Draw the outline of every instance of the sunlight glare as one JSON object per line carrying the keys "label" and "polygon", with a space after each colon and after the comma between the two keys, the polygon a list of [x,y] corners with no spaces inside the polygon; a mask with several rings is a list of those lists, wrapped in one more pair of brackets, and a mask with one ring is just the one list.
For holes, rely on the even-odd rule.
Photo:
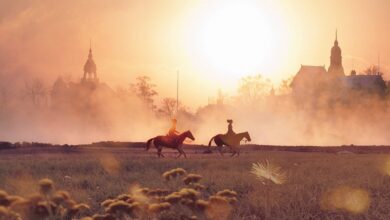
{"label": "sunlight glare", "polygon": [[343,210],[347,211],[351,213],[357,214],[366,212],[370,205],[371,200],[369,193],[365,190],[360,188],[356,188],[347,186],[341,186],[324,193],[321,203],[322,208],[326,210]]}
{"label": "sunlight glare", "polygon": [[282,54],[286,47],[285,32],[282,25],[281,18],[273,14],[271,8],[252,1],[223,2],[211,9],[209,13],[201,13],[202,18],[199,24],[198,32],[195,36],[196,47],[195,50],[204,65],[210,67],[218,77],[223,76],[225,80],[236,80],[241,77],[250,74],[261,72],[267,77],[273,78],[270,74],[281,64],[278,58]]}
{"label": "sunlight glare", "polygon": [[384,162],[383,171],[385,175],[389,175],[390,177],[390,157],[387,157]]}

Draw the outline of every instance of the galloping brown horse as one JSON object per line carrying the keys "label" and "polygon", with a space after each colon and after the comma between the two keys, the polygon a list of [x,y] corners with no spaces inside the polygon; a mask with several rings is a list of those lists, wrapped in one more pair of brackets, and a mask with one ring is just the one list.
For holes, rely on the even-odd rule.
{"label": "galloping brown horse", "polygon": [[233,150],[233,152],[231,156],[233,156],[237,154],[238,157],[240,153],[238,146],[239,146],[241,141],[245,138],[247,141],[251,141],[251,138],[248,132],[245,132],[236,134],[233,135],[228,137],[227,138],[225,134],[218,134],[214,136],[210,139],[208,147],[209,146],[210,147],[213,140],[217,146],[217,148],[222,156],[223,156],[222,149],[223,146],[225,146],[229,147],[232,152]]}
{"label": "galloping brown horse", "polygon": [[185,153],[182,148],[183,143],[186,138],[190,138],[191,140],[195,140],[195,139],[192,133],[188,129],[188,131],[182,133],[176,137],[162,136],[157,136],[148,140],[146,143],[146,150],[149,150],[151,143],[153,142],[157,150],[157,153],[158,157],[165,157],[162,153],[162,148],[165,147],[175,149],[177,149],[179,153],[180,154],[176,157],[180,157],[183,154],[185,158],[187,158]]}

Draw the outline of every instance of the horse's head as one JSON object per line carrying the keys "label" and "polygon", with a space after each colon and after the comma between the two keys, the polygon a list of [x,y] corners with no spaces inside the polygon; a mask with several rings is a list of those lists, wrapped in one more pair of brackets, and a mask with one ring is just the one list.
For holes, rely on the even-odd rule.
{"label": "horse's head", "polygon": [[245,132],[245,138],[248,139],[246,140],[250,142],[251,140],[251,138],[248,132]]}
{"label": "horse's head", "polygon": [[191,130],[190,132],[189,130],[185,132],[185,137],[187,137],[194,141],[195,139],[195,138],[191,132]]}

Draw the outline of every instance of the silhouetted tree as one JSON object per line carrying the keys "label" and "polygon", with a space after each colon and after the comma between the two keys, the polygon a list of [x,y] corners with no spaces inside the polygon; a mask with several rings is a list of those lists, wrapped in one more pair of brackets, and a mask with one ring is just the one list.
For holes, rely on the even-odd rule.
{"label": "silhouetted tree", "polygon": [[51,98],[51,103],[53,107],[61,107],[65,104],[68,97],[68,84],[64,81],[62,77],[60,75],[54,83],[50,92]]}
{"label": "silhouetted tree", "polygon": [[268,95],[272,87],[272,86],[271,82],[267,79],[258,74],[259,75],[249,76],[243,77],[240,82],[238,90],[239,96],[239,101],[245,104],[252,105],[258,104],[259,102],[263,100],[266,95]]}
{"label": "silhouetted tree", "polygon": [[224,94],[223,93],[221,89],[219,89],[218,92],[216,104],[219,105],[223,105],[224,103],[224,102],[226,95]]}
{"label": "silhouetted tree", "polygon": [[277,90],[279,94],[287,94],[291,92],[291,84],[294,77],[295,76],[290,76],[290,77],[281,81]]}
{"label": "silhouetted tree", "polygon": [[383,71],[382,73],[379,68],[377,67],[379,66],[373,65],[371,66],[366,68],[363,72],[364,74],[371,75],[383,75]]}
{"label": "silhouetted tree", "polygon": [[136,82],[135,84],[131,84],[131,86],[134,92],[147,106],[153,110],[157,107],[154,104],[154,96],[158,95],[158,93],[153,89],[157,86],[156,85],[151,83],[151,79],[147,76],[141,76],[136,78]]}
{"label": "silhouetted tree", "polygon": [[36,106],[41,106],[47,104],[48,89],[46,87],[41,79],[36,78],[30,82],[25,82],[25,93],[28,98],[31,99],[32,103]]}
{"label": "silhouetted tree", "polygon": [[159,111],[159,112],[168,117],[172,118],[174,115],[174,114],[176,111],[177,100],[173,98],[164,98],[162,101],[162,106]]}
{"label": "silhouetted tree", "polygon": [[52,87],[51,94],[53,96],[60,95],[63,91],[67,89],[67,85],[63,79],[61,78],[63,77],[58,77],[56,81],[54,83]]}

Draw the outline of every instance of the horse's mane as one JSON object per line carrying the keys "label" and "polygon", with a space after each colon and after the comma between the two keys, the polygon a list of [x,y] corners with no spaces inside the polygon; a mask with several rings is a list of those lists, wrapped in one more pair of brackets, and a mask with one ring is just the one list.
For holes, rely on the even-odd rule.
{"label": "horse's mane", "polygon": [[179,136],[185,135],[191,133],[191,131],[189,130],[187,130],[179,134]]}

